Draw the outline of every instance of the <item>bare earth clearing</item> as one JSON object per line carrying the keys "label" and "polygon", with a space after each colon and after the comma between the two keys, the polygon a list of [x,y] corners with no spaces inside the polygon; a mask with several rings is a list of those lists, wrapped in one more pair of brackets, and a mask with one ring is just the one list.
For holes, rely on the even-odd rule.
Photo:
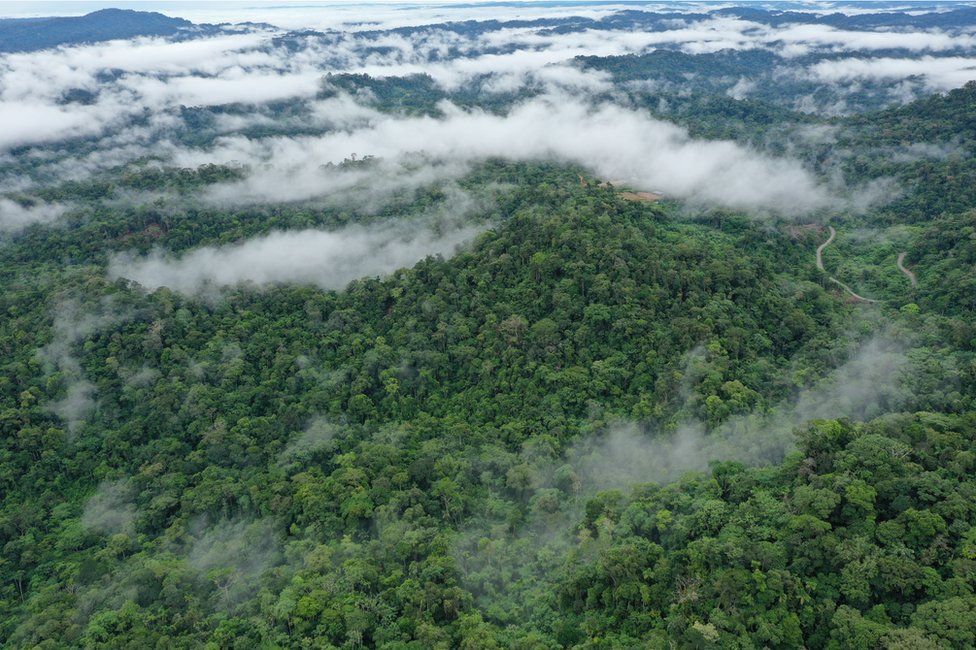
{"label": "bare earth clearing", "polygon": [[[625,200],[641,202],[653,202],[662,199],[663,195],[657,193],[645,191],[630,191],[618,190],[619,196]],[[602,188],[608,188],[610,187],[617,188],[624,185],[623,181],[612,181],[601,181],[598,186]],[[586,179],[581,175],[579,175],[580,186],[586,185]]]}
{"label": "bare earth clearing", "polygon": [[626,191],[619,194],[625,200],[645,202],[652,202],[662,199],[661,195],[643,191],[639,192],[632,192]]}

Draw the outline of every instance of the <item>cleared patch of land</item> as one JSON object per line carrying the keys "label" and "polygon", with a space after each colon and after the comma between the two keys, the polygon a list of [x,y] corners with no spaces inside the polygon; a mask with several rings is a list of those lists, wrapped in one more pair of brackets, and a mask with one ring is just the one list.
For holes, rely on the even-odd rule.
{"label": "cleared patch of land", "polygon": [[[663,194],[646,191],[638,191],[617,189],[624,186],[624,181],[610,180],[608,181],[602,181],[598,183],[598,187],[603,188],[612,188],[618,190],[618,195],[625,200],[640,202],[652,202],[657,201],[663,198]],[[579,175],[579,181],[581,186],[586,186],[586,180],[583,175]]]}
{"label": "cleared patch of land", "polygon": [[623,199],[631,201],[646,202],[653,202],[661,199],[662,195],[644,191],[635,192],[629,191],[623,191],[618,194]]}

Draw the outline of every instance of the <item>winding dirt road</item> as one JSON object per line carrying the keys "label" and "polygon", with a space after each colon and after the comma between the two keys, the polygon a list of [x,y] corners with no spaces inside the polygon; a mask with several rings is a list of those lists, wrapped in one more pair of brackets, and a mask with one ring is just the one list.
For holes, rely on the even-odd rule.
{"label": "winding dirt road", "polygon": [[831,276],[828,279],[836,284],[842,288],[851,296],[857,300],[870,303],[879,303],[880,301],[861,296],[852,290],[849,286],[835,278]]}
{"label": "winding dirt road", "polygon": [[902,252],[898,254],[897,265],[900,271],[907,276],[913,288],[917,288],[918,285],[916,276],[913,272],[904,266],[904,260],[908,252]]}
{"label": "winding dirt road", "polygon": [[[836,231],[832,226],[828,226],[830,235],[828,239],[816,249],[816,264],[818,269],[825,272],[825,268],[823,263],[822,256],[823,251],[834,239],[836,235]],[[869,303],[878,303],[879,301],[861,296],[852,290],[849,286],[832,276],[828,276],[828,279],[839,286],[851,296],[857,300]]]}
{"label": "winding dirt road", "polygon": [[816,249],[816,262],[817,268],[821,271],[825,271],[825,268],[823,264],[822,255],[823,251],[834,239],[836,235],[836,231],[832,226],[828,226],[829,232],[829,238]]}

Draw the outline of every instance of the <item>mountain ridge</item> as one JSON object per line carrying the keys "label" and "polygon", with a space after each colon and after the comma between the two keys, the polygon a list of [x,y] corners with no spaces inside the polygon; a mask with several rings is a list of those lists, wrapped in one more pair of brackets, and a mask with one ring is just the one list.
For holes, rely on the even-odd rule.
{"label": "mountain ridge", "polygon": [[0,19],[0,52],[27,52],[53,48],[59,46],[98,42],[142,36],[170,36],[183,29],[194,27],[193,23],[185,19],[166,16],[160,13],[124,9],[108,8],[89,13],[82,16]]}

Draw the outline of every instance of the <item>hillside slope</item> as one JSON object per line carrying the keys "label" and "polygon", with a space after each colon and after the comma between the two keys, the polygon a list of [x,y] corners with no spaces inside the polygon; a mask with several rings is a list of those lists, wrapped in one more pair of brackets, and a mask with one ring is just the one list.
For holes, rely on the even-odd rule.
{"label": "hillside slope", "polygon": [[0,19],[0,52],[25,52],[47,49],[63,45],[72,45],[143,36],[171,36],[180,30],[194,26],[191,22],[181,18],[172,18],[159,13],[118,9],[104,9],[81,16],[20,19]]}

